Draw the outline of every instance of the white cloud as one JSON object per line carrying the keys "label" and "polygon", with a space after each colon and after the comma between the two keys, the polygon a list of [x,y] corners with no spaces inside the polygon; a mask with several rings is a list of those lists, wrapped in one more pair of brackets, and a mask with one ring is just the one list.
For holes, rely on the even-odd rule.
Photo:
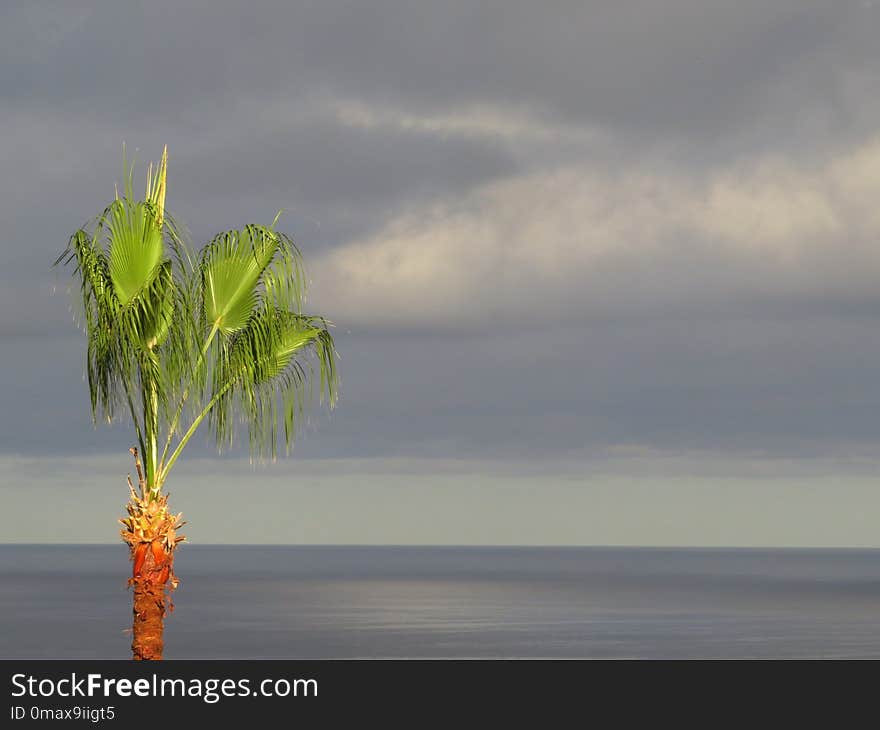
{"label": "white cloud", "polygon": [[373,105],[355,99],[334,97],[317,106],[320,111],[329,115],[340,125],[368,130],[383,130],[445,136],[493,138],[515,143],[574,142],[582,144],[596,143],[604,136],[597,130],[578,125],[554,123],[525,107],[500,107],[488,104],[477,104],[455,108],[445,112],[418,113],[402,108]]}
{"label": "white cloud", "polygon": [[880,276],[880,137],[819,164],[795,164],[784,159],[758,159],[715,170],[700,177],[661,170],[660,165],[630,165],[618,170],[578,163],[525,174],[426,205],[415,206],[390,220],[378,233],[335,249],[318,262],[313,275],[322,304],[339,322],[393,325],[481,323],[549,317],[577,317],[653,310],[658,307],[709,306],[761,297],[781,298],[871,294]]}

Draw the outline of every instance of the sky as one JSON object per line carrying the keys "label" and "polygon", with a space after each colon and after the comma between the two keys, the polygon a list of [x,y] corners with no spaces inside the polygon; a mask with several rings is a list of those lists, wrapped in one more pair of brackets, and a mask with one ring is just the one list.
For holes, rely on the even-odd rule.
{"label": "sky", "polygon": [[332,319],[341,361],[341,398],[333,413],[316,411],[290,458],[254,467],[244,446],[218,456],[206,439],[195,439],[167,484],[192,541],[201,543],[514,544],[880,547],[880,388],[880,53],[880,4],[867,0],[621,0],[617,2],[224,2],[28,2],[6,2],[0,10],[0,485],[0,542],[113,542],[126,497],[132,429],[125,423],[92,425],[84,376],[84,338],[71,321],[69,272],[50,267],[72,232],[105,207],[122,175],[122,144],[140,162],[156,159],[168,144],[168,207],[199,245],[219,231],[275,217],[303,250],[312,286],[308,308]]}

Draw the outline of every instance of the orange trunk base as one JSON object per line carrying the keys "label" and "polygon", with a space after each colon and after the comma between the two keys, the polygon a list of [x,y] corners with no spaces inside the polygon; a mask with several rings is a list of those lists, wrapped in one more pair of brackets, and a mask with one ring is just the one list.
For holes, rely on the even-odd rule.
{"label": "orange trunk base", "polygon": [[[176,584],[173,574],[173,554],[166,551],[158,540],[152,543],[141,543],[132,549],[133,575],[129,582],[133,589],[133,606],[132,651],[134,660],[161,660],[163,656],[163,637],[165,612],[173,608],[168,590]],[[169,578],[175,582],[169,587]]]}
{"label": "orange trunk base", "polygon": [[134,584],[134,602],[133,637],[131,646],[134,660],[161,660],[163,656],[164,606],[164,587],[144,582]]}
{"label": "orange trunk base", "polygon": [[183,525],[180,514],[173,515],[167,510],[168,495],[148,490],[137,448],[133,447],[129,451],[134,457],[140,493],[136,492],[129,476],[130,502],[125,506],[129,516],[118,521],[125,527],[120,533],[123,540],[129,547],[133,573],[128,583],[134,589],[133,608],[132,652],[134,660],[161,660],[163,655],[163,633],[165,612],[173,609],[169,594],[179,585],[173,570],[173,554],[177,545],[186,539],[175,532]]}

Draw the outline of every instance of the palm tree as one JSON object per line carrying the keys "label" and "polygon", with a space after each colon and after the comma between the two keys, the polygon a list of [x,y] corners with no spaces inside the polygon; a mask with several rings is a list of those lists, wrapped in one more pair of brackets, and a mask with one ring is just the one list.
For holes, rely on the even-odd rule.
{"label": "palm tree", "polygon": [[164,614],[171,607],[170,593],[179,583],[173,571],[174,550],[181,541],[181,515],[170,513],[164,484],[184,448],[203,422],[213,433],[219,449],[234,443],[236,421],[247,423],[252,457],[274,457],[282,434],[287,451],[316,389],[321,401],[333,406],[337,396],[337,353],[325,318],[302,313],[306,286],[300,253],[290,238],[271,226],[250,225],[218,234],[195,255],[165,210],[167,146],[157,167],[149,166],[144,200],[134,199],[132,169],[125,164],[125,189],[91,223],[74,233],[56,264],[72,265],[80,296],[75,297],[87,339],[86,367],[93,419],[104,418],[110,423],[121,413],[131,416],[137,441],[132,449],[138,484],[128,478],[130,497],[120,536],[130,549],[134,612],[132,650],[134,659],[162,659]]}

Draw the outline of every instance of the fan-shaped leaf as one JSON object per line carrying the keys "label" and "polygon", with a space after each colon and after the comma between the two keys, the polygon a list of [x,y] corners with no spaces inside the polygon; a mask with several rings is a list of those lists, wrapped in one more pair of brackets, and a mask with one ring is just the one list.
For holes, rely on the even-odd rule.
{"label": "fan-shaped leaf", "polygon": [[144,203],[135,203],[124,198],[113,202],[110,208],[109,225],[109,248],[108,253],[110,274],[115,294],[120,304],[124,305],[148,285],[163,257],[164,248],[162,234],[156,223],[151,207]]}
{"label": "fan-shaped leaf", "polygon": [[261,276],[279,249],[279,237],[268,229],[252,226],[248,226],[241,230],[232,230],[219,235],[206,248],[202,261],[205,315],[208,323],[228,335],[242,329],[246,324],[258,299],[257,285]]}

